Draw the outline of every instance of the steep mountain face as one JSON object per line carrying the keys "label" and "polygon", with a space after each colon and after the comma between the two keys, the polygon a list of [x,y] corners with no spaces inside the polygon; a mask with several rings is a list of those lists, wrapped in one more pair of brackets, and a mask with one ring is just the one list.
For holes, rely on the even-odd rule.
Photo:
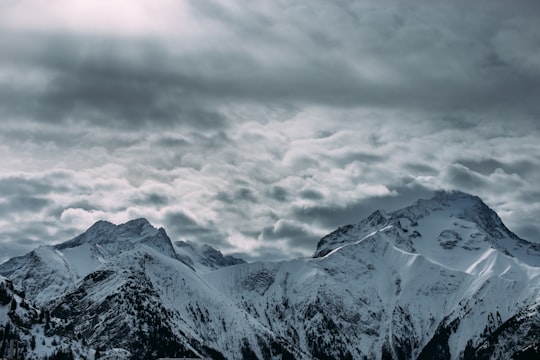
{"label": "steep mountain face", "polygon": [[[41,247],[22,257],[12,259],[0,266],[0,272],[26,291],[26,297],[49,314],[52,323],[46,329],[36,330],[40,341],[55,338],[56,347],[43,348],[26,354],[43,355],[71,352],[90,358],[97,353],[115,358],[154,358],[162,356],[175,356],[225,358],[238,358],[254,356],[265,359],[269,353],[284,354],[293,358],[307,358],[306,354],[290,345],[286,339],[277,336],[203,280],[195,270],[205,272],[244,261],[224,256],[218,251],[208,246],[191,246],[190,256],[183,252],[176,253],[175,248],[164,230],[154,228],[143,218],[119,225],[99,221],[80,236],[58,245]],[[6,318],[2,324],[14,322]]]}
{"label": "steep mountain face", "polygon": [[[39,309],[25,297],[25,292],[13,284],[11,280],[0,276],[0,357],[10,359],[35,359],[49,356],[60,359],[69,354],[77,358],[86,357],[95,353],[81,343],[80,339],[76,340],[68,339],[54,335],[54,330],[60,321],[50,315],[49,311],[43,307]],[[69,352],[65,349],[69,348]]]}
{"label": "steep mountain face", "polygon": [[[344,226],[320,240],[313,257],[273,263],[249,263],[222,254],[209,246],[185,242],[172,243],[163,229],[154,229],[144,218],[119,225],[99,221],[82,235],[59,245],[39,248],[28,254],[0,265],[0,271],[27,300],[27,327],[18,326],[9,316],[0,294],[0,324],[10,324],[26,334],[20,336],[21,344],[37,335],[38,346],[24,354],[39,356],[61,351],[92,358],[97,354],[114,358],[153,358],[163,356],[260,359],[519,359],[536,358],[540,353],[540,249],[538,245],[522,240],[505,227],[497,215],[477,197],[457,192],[441,192],[431,199],[418,201],[409,207],[390,213],[377,211],[357,224]],[[33,320],[46,313],[50,325]]]}
{"label": "steep mountain face", "polygon": [[138,219],[119,226],[103,221],[97,222],[84,233],[69,241],[53,246],[42,246],[21,257],[14,258],[0,265],[0,273],[7,277],[25,289],[27,296],[41,305],[47,304],[75,285],[80,280],[120,254],[130,251],[143,245],[153,248],[171,257],[177,256],[164,229],[154,229],[146,219]]}
{"label": "steep mountain face", "polygon": [[[261,357],[264,348],[273,346],[284,349],[288,346],[285,340],[277,338],[250,315],[222,297],[215,289],[209,286],[190,268],[178,260],[148,248],[123,253],[83,279],[76,288],[68,292],[53,303],[50,314],[62,320],[62,325],[56,331],[61,335],[80,334],[91,344],[99,348],[116,347],[127,349],[133,357],[186,356],[210,356],[218,358],[241,358],[243,344]],[[299,352],[292,351],[300,357]]]}
{"label": "steep mountain face", "polygon": [[[366,236],[376,230],[389,226],[396,229],[394,245],[405,251],[416,253],[422,253],[432,257],[441,258],[443,263],[456,257],[456,252],[468,258],[469,253],[490,247],[510,256],[517,258],[523,262],[536,267],[540,266],[540,244],[522,240],[509,230],[505,226],[495,212],[488,207],[480,198],[459,192],[438,192],[434,198],[427,200],[419,200],[413,205],[389,214],[379,211],[375,212],[358,224],[345,226],[324,237],[319,241],[314,257],[320,257],[348,242]],[[450,252],[441,251],[440,247],[445,250],[454,250]],[[431,240],[435,238],[436,242]]]}
{"label": "steep mountain face", "polygon": [[204,278],[276,333],[289,339],[302,350],[318,358],[378,359],[383,358],[406,359],[511,358],[527,351],[536,351],[540,342],[539,321],[540,289],[540,255],[537,245],[518,238],[504,226],[498,216],[477,197],[457,192],[443,192],[428,200],[421,200],[409,207],[389,214],[378,210],[358,224],[345,226],[321,239],[312,259],[302,259],[275,264],[246,264],[206,274]]}

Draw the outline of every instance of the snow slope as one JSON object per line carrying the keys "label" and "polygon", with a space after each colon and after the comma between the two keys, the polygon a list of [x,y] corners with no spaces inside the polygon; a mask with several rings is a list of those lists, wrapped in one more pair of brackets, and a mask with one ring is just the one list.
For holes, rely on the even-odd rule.
{"label": "snow slope", "polygon": [[82,235],[59,245],[41,247],[22,257],[13,259],[0,266],[0,271],[21,285],[39,306],[46,307],[57,324],[48,334],[76,342],[84,341],[86,354],[92,354],[98,349],[105,349],[102,353],[115,357],[208,356],[219,358],[241,358],[245,355],[267,358],[269,354],[278,353],[300,359],[309,357],[290,345],[286,339],[278,337],[247,312],[237,306],[199,276],[197,272],[206,272],[244,261],[224,256],[218,251],[206,245],[176,244],[178,255],[164,229],[155,229],[143,218],[120,225],[98,222]]}
{"label": "snow slope", "polygon": [[313,257],[273,263],[247,263],[224,255],[208,246],[184,242],[172,243],[163,229],[155,229],[143,218],[120,225],[98,222],[82,235],[59,245],[39,248],[28,254],[0,265],[0,272],[26,291],[26,296],[49,311],[55,325],[46,335],[56,337],[86,356],[92,356],[98,348],[102,354],[118,358],[179,356],[243,359],[496,359],[533,358],[540,354],[540,252],[537,245],[519,238],[504,226],[498,216],[477,197],[458,192],[441,192],[431,199],[418,201],[409,207],[390,213],[378,210],[357,224],[343,226],[320,240]]}
{"label": "snow slope", "polygon": [[[304,351],[320,357],[337,358],[380,358],[385,355],[403,359],[432,358],[431,345],[436,344],[445,349],[440,358],[463,358],[466,350],[472,353],[497,329],[522,311],[531,314],[528,318],[537,318],[540,292],[540,257],[535,245],[518,238],[505,227],[496,214],[477,197],[457,192],[444,192],[429,200],[421,200],[409,207],[389,214],[377,211],[358,224],[343,227],[320,240],[314,257],[275,264],[247,264],[224,269],[204,275],[207,280],[277,333],[294,340],[294,344]],[[525,347],[540,342],[540,331],[533,337],[520,346]]]}

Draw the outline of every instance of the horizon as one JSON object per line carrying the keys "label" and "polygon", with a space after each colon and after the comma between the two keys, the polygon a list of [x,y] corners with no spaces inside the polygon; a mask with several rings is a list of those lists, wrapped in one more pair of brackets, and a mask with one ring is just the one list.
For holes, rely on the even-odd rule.
{"label": "horizon", "polygon": [[344,2],[306,1],[302,2],[228,1],[118,1],[60,0],[52,4],[43,0],[21,0],[0,3],[0,180],[0,263],[38,247],[72,239],[100,219],[118,224],[140,216],[165,229],[171,238],[206,243],[220,251],[252,261],[299,258],[312,255],[318,240],[341,225],[355,223],[377,209],[395,210],[444,188],[478,195],[499,215],[507,227],[523,239],[540,244],[540,102],[540,22],[540,2],[484,0],[473,3],[464,0],[436,3],[425,0],[379,2],[371,0]]}
{"label": "horizon", "polygon": [[[87,228],[79,231],[81,232],[69,239],[65,239],[46,245],[55,246],[67,243],[82,235],[95,226],[101,223],[105,223],[110,224],[116,227],[123,226],[131,223],[144,221],[148,225],[157,230],[164,229],[169,237],[172,245],[178,242],[185,243],[199,247],[208,246],[220,252],[225,256],[229,256],[246,261],[247,263],[259,261],[268,262],[277,262],[305,258],[311,258],[317,253],[320,240],[333,232],[352,224],[343,224],[330,232],[317,239],[313,239],[315,245],[311,254],[304,255],[299,257],[289,257],[269,259],[247,258],[245,254],[229,253],[223,253],[221,249],[212,246],[206,243],[200,243],[194,240],[184,238],[179,240],[171,238],[165,227],[153,223],[144,217],[134,218],[122,223],[114,223],[107,220],[99,219]],[[418,201],[427,200],[447,199],[449,195],[454,195],[460,198],[467,197],[479,200],[482,204],[487,205],[492,211],[494,210],[476,195],[456,190],[446,190],[440,189],[435,191],[429,198],[420,198],[412,203],[406,205],[402,208],[394,209],[394,211],[399,211],[411,206],[414,206]],[[386,215],[390,215],[394,212],[383,209],[375,209],[369,216],[359,219],[355,224],[367,219],[375,213],[381,212]],[[7,258],[0,261],[1,264],[11,259]],[[22,256],[27,255],[22,253]]]}

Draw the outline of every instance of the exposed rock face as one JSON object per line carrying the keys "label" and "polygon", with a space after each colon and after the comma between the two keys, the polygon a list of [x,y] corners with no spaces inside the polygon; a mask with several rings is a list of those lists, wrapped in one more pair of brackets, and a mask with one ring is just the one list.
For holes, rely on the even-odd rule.
{"label": "exposed rock face", "polygon": [[[522,240],[505,227],[497,215],[477,197],[458,192],[441,192],[431,199],[418,201],[409,207],[390,213],[377,211],[357,224],[344,226],[321,239],[312,258],[272,263],[248,263],[224,255],[209,246],[185,242],[171,242],[164,229],[155,229],[143,218],[120,225],[98,222],[82,235],[59,245],[39,248],[28,254],[0,265],[3,283],[15,284],[0,294],[0,321],[16,328],[20,344],[30,344],[33,335],[39,337],[34,349],[26,348],[26,355],[49,355],[56,351],[70,351],[77,356],[93,357],[95,352],[117,358],[175,356],[224,358],[357,359],[522,359],[538,357],[540,349],[540,253],[538,245]],[[26,308],[11,311],[12,297]]]}

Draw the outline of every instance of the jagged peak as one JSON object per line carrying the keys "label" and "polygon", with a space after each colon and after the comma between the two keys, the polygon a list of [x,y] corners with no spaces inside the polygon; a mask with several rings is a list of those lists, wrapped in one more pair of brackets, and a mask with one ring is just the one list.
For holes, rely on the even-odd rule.
{"label": "jagged peak", "polygon": [[140,226],[152,226],[150,222],[145,218],[135,218],[137,219],[130,220],[127,222],[123,224],[119,225],[120,226],[139,227]]}
{"label": "jagged peak", "polygon": [[135,241],[140,238],[153,237],[159,234],[160,230],[151,225],[151,224],[146,218],[138,218],[119,225],[103,220],[99,220],[90,227],[83,233],[72,239],[62,243],[55,245],[55,248],[60,250],[73,247],[79,246],[86,243],[89,244],[96,244],[113,243],[119,241],[131,240]]}
{"label": "jagged peak", "polygon": [[431,198],[427,199],[419,199],[412,205],[401,210],[409,209],[416,207],[424,209],[439,210],[439,209],[451,206],[456,206],[460,208],[471,208],[479,206],[487,206],[480,197],[457,190],[437,190]]}
{"label": "jagged peak", "polygon": [[117,226],[111,222],[104,220],[99,220],[96,222],[87,229],[87,231],[96,230],[94,229],[113,228]]}
{"label": "jagged peak", "polygon": [[94,227],[100,229],[111,230],[116,233],[133,232],[138,234],[142,233],[146,229],[153,229],[156,233],[158,229],[153,226],[146,218],[135,218],[137,219],[130,220],[124,223],[118,225],[107,221],[101,220],[97,222],[91,227],[87,231],[87,232],[94,228]]}
{"label": "jagged peak", "polygon": [[151,223],[145,218],[136,218],[121,224],[115,224],[109,221],[105,220],[99,220],[89,227],[86,232],[98,230],[107,230],[121,228],[132,228],[130,229],[141,227],[146,227],[148,226],[153,227]]}
{"label": "jagged peak", "polygon": [[472,214],[481,213],[490,214],[490,216],[498,217],[494,211],[486,205],[480,197],[456,190],[441,190],[435,192],[431,198],[427,199],[419,199],[411,205],[393,212],[387,215],[392,218],[397,218],[401,216],[411,215],[420,218],[428,215],[433,212],[441,211],[451,209],[454,215],[460,217],[465,217]]}
{"label": "jagged peak", "polygon": [[380,210],[376,210],[357,224],[342,226],[335,231],[321,238],[317,245],[314,257],[324,256],[334,248],[365,235],[375,230],[379,230],[388,225],[395,225],[397,229],[401,227],[400,219],[408,219],[412,225],[423,218],[436,213],[442,214],[437,216],[445,216],[460,219],[474,223],[487,234],[493,240],[507,238],[526,244],[523,240],[518,237],[507,228],[497,214],[478,196],[456,190],[439,190],[430,199],[420,199],[410,206],[388,213]]}
{"label": "jagged peak", "polygon": [[469,199],[481,202],[483,201],[477,196],[458,190],[436,190],[432,199],[435,200],[450,200],[465,199]]}
{"label": "jagged peak", "polygon": [[519,238],[505,226],[496,212],[492,209],[478,196],[456,190],[441,190],[436,192],[432,198],[428,199],[421,199],[410,206],[391,213],[392,217],[397,218],[405,215],[412,215],[421,218],[428,215],[433,212],[441,211],[451,209],[452,216],[472,222],[476,224],[493,237],[507,236],[516,240]]}
{"label": "jagged peak", "polygon": [[381,225],[387,222],[388,220],[388,215],[383,211],[378,209],[375,211],[367,217],[365,221],[371,225],[372,226]]}

